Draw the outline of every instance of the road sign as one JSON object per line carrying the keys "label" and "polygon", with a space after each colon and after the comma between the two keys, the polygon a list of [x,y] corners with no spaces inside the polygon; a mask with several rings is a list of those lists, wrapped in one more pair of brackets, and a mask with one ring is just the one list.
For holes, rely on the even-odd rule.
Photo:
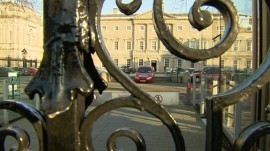
{"label": "road sign", "polygon": [[17,72],[9,72],[8,75],[8,81],[10,85],[14,85],[17,84],[18,79],[17,78]]}
{"label": "road sign", "polygon": [[10,79],[8,80],[9,82],[9,84],[13,85],[17,84],[17,77],[13,76],[8,78]]}
{"label": "road sign", "polygon": [[13,96],[12,97],[12,99],[14,99],[15,91],[18,92],[18,88],[17,83],[18,79],[17,78],[17,72],[9,72],[8,75],[8,81],[9,85],[8,87],[9,91],[9,95]]}
{"label": "road sign", "polygon": [[163,100],[162,96],[161,95],[157,95],[153,97],[157,100],[157,101],[161,103]]}

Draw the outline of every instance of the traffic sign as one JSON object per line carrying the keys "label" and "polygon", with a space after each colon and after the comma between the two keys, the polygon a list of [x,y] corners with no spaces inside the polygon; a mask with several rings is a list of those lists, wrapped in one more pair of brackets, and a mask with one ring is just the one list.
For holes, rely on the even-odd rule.
{"label": "traffic sign", "polygon": [[9,81],[8,79],[9,83],[9,84],[13,85],[17,84],[17,77],[13,76],[9,77]]}
{"label": "traffic sign", "polygon": [[13,85],[17,84],[17,72],[9,72],[8,74],[8,78],[9,84]]}
{"label": "traffic sign", "polygon": [[161,95],[157,95],[153,97],[157,100],[157,101],[161,103],[163,100],[162,96]]}

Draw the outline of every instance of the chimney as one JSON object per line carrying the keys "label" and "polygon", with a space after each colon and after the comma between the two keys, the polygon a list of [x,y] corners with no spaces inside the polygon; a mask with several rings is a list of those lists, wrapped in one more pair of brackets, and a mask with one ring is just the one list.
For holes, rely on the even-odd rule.
{"label": "chimney", "polygon": [[113,14],[118,14],[118,8],[113,8]]}

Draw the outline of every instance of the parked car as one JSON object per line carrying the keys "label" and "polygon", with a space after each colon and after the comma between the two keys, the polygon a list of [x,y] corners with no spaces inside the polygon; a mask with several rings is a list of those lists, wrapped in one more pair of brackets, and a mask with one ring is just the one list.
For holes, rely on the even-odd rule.
{"label": "parked car", "polygon": [[124,72],[130,74],[131,73],[135,73],[136,71],[136,69],[134,68],[132,68],[128,66],[121,66],[120,69]]}
{"label": "parked car", "polygon": [[174,70],[175,73],[177,73],[177,75],[181,75],[187,71],[185,69],[180,67],[176,67]]}
{"label": "parked car", "polygon": [[151,83],[154,81],[154,74],[155,72],[153,67],[151,66],[140,66],[137,70],[135,74],[135,82],[140,83],[138,82]]}
{"label": "parked car", "polygon": [[207,66],[209,67],[204,67],[203,70],[204,77],[209,80],[218,80],[220,76],[221,71],[219,67],[213,67]]}
{"label": "parked car", "polygon": [[198,70],[194,70],[194,72],[193,70],[191,74],[190,72],[190,79],[192,83],[193,81],[193,76],[195,73],[195,82],[197,83],[201,82],[201,79],[202,71]]}
{"label": "parked car", "polygon": [[167,75],[168,74],[172,74],[173,73],[173,69],[171,68],[167,68],[165,70]]}
{"label": "parked car", "polygon": [[23,68],[23,75],[30,76],[35,75],[37,73],[38,69],[33,67],[27,67]]}
{"label": "parked car", "polygon": [[0,77],[8,77],[8,73],[11,72],[17,72],[10,67],[0,67]]}
{"label": "parked car", "polygon": [[23,75],[24,71],[23,69],[25,68],[22,67],[12,67],[12,69],[16,71],[17,73],[18,71],[18,75]]}
{"label": "parked car", "polygon": [[194,68],[190,68],[185,70],[191,74],[196,70]]}

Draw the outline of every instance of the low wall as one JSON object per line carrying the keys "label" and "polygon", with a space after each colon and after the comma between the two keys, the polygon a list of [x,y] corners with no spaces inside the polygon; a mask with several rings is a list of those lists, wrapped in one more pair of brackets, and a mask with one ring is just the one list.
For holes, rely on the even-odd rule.
{"label": "low wall", "polygon": [[[179,105],[179,93],[177,92],[146,92],[149,94],[157,100],[162,105]],[[118,97],[126,97],[132,95],[127,91],[106,91],[101,94],[103,95],[101,95],[97,92],[95,92],[96,97],[96,101],[95,101],[90,105],[98,105],[102,104],[107,101]]]}

